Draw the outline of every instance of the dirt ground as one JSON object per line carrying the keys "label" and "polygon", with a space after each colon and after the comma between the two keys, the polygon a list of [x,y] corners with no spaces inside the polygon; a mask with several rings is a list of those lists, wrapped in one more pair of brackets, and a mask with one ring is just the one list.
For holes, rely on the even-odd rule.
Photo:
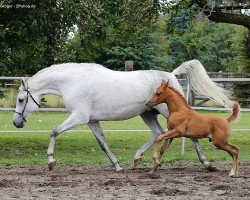
{"label": "dirt ground", "polygon": [[101,199],[105,200],[118,199],[146,199],[150,200],[159,199],[175,199],[179,200],[188,199],[211,199],[250,199],[250,163],[240,163],[239,176],[234,178],[228,176],[230,169],[230,164],[213,164],[220,170],[215,172],[208,172],[201,165],[187,164],[165,164],[157,174],[149,175],[148,173],[150,169],[149,165],[140,167],[136,169],[129,169],[129,166],[122,166],[127,169],[122,173],[115,173],[113,166],[79,166],[57,165],[53,171],[48,171],[46,166],[37,166],[16,168],[12,167],[0,167],[0,199],[6,200],[11,199],[58,199],[62,200],[67,199]]}

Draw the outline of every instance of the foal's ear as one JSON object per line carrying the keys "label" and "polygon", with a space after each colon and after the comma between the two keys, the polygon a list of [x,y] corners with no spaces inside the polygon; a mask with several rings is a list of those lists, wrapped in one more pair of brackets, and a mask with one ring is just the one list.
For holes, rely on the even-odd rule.
{"label": "foal's ear", "polygon": [[162,89],[166,89],[169,85],[169,81],[167,80],[163,80],[161,86],[164,88]]}
{"label": "foal's ear", "polygon": [[26,89],[27,91],[27,86],[26,81],[22,76],[21,78],[21,83],[25,91]]}
{"label": "foal's ear", "polygon": [[162,80],[161,86],[163,86],[167,84],[168,82],[168,80]]}

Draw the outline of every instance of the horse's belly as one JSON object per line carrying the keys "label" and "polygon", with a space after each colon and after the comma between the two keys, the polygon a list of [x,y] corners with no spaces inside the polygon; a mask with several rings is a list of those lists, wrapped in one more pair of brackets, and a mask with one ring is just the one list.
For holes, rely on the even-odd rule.
{"label": "horse's belly", "polygon": [[139,106],[123,107],[119,107],[115,108],[112,106],[109,108],[99,110],[97,109],[91,113],[90,120],[93,121],[107,121],[124,120],[129,119],[134,117],[142,113],[146,110],[144,107]]}

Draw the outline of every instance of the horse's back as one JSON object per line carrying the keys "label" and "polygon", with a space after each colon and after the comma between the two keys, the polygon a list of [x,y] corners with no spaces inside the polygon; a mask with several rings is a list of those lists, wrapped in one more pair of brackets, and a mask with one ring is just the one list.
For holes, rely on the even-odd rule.
{"label": "horse's back", "polygon": [[[133,83],[143,81],[144,83],[148,82],[148,84],[156,83],[158,84],[164,79],[169,79],[170,82],[174,81],[176,86],[176,80],[173,80],[175,78],[173,74],[166,72],[155,70],[141,70],[128,72],[120,71],[115,71],[107,68],[99,64],[91,63],[66,63],[62,64],[57,64],[43,70],[40,72],[48,70],[53,73],[53,71],[62,76],[69,81],[83,82],[84,81],[94,81],[99,82],[102,80],[109,82],[126,82],[133,81]],[[157,84],[152,84],[154,88]]]}

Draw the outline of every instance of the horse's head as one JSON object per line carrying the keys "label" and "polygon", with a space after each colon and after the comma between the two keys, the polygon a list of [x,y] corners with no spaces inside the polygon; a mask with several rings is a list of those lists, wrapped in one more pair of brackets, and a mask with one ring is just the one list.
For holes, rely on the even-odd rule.
{"label": "horse's head", "polygon": [[169,81],[167,81],[163,80],[161,84],[156,90],[156,91],[153,95],[153,96],[146,104],[146,106],[150,108],[155,106],[159,104],[164,102],[165,98],[165,92],[169,85]]}
{"label": "horse's head", "polygon": [[39,95],[34,92],[30,91],[29,85],[28,84],[23,77],[22,79],[21,77],[21,84],[17,98],[16,107],[14,115],[13,120],[14,125],[18,128],[22,128],[27,119],[32,113],[34,111],[41,105],[38,104],[39,100]]}

